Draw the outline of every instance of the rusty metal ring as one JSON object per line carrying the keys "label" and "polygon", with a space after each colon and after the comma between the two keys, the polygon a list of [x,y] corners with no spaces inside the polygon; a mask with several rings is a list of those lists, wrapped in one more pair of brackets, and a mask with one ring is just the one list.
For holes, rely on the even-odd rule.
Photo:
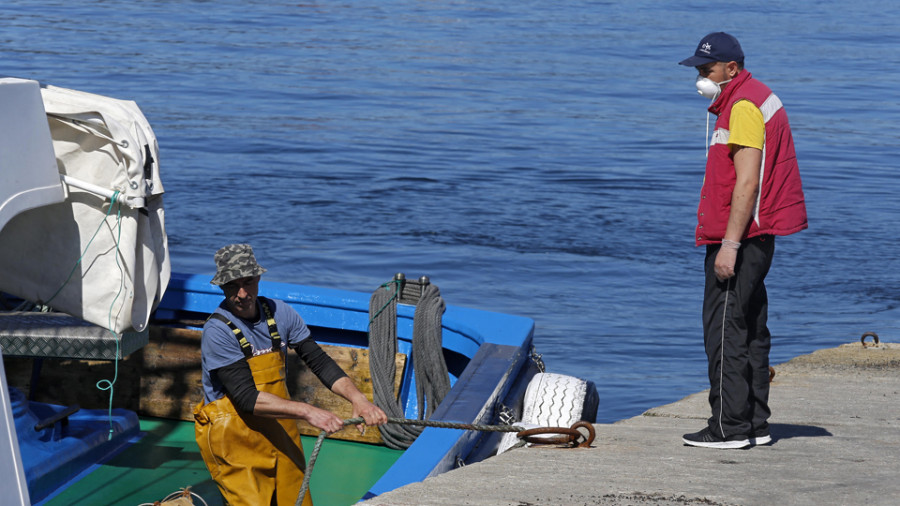
{"label": "rusty metal ring", "polygon": [[595,438],[595,432],[593,424],[585,421],[578,421],[570,427],[577,430],[580,428],[585,428],[588,432],[587,436],[582,435],[585,439],[576,447],[583,448],[589,448],[591,444]]}
{"label": "rusty metal ring", "polygon": [[879,343],[879,336],[874,332],[866,332],[862,334],[861,338],[861,342],[864,347],[869,345],[866,344],[866,337],[872,336],[873,340],[873,345],[878,345]]}
{"label": "rusty metal ring", "polygon": [[[581,447],[589,447],[593,441],[595,436],[593,425],[588,422],[580,421],[573,424],[570,428],[560,427],[539,427],[518,432],[517,436],[529,443],[538,444],[573,444],[581,438],[585,440],[574,446]],[[533,437],[546,434],[560,434],[556,437]],[[578,428],[585,428],[589,432],[586,437]]]}
{"label": "rusty metal ring", "polygon": [[[540,444],[570,444],[582,435],[577,429],[573,429],[561,427],[538,427],[536,428],[528,429],[518,432],[517,436],[529,443]],[[546,434],[559,434],[559,437],[533,437]]]}

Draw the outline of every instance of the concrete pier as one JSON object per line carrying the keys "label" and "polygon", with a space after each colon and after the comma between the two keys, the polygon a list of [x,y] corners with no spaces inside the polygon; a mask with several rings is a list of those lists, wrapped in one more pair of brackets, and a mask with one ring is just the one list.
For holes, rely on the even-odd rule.
{"label": "concrete pier", "polygon": [[900,504],[900,345],[887,343],[865,346],[859,342],[804,355],[776,367],[770,395],[772,444],[741,450],[722,450],[683,446],[680,435],[702,429],[708,416],[707,392],[701,392],[618,423],[595,425],[597,436],[590,449],[522,448],[384,494],[361,504],[371,505],[507,505],[520,506],[543,505],[891,505]]}

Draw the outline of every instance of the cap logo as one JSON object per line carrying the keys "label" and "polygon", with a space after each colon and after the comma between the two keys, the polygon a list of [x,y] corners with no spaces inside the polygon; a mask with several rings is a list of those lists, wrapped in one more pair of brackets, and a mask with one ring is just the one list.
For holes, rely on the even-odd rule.
{"label": "cap logo", "polygon": [[703,44],[700,48],[701,51],[707,54],[711,53],[712,48],[711,44],[707,42]]}

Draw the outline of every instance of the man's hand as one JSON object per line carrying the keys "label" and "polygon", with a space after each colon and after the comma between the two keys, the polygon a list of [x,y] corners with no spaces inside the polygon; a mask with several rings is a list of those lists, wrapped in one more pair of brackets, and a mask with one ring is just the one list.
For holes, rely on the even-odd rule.
{"label": "man's hand", "polygon": [[307,405],[307,410],[303,418],[313,426],[330,434],[340,431],[343,427],[343,420],[329,411],[311,405]]}
{"label": "man's hand", "polygon": [[382,425],[387,422],[387,415],[378,406],[364,398],[352,403],[352,412],[354,418],[361,417],[365,420],[365,424],[359,424],[356,426],[361,434],[365,434],[366,426],[373,426]]}
{"label": "man's hand", "polygon": [[270,418],[300,419],[305,420],[313,426],[330,434],[337,432],[343,428],[343,420],[336,415],[330,412],[306,403],[285,399],[267,392],[259,392],[253,414]]}
{"label": "man's hand", "polygon": [[715,274],[719,281],[724,281],[734,276],[735,272],[734,271],[737,255],[737,250],[721,246],[716,256],[714,268]]}
{"label": "man's hand", "polygon": [[353,417],[363,417],[366,424],[359,424],[356,426],[360,433],[364,434],[367,425],[381,425],[387,422],[387,416],[383,411],[370,401],[358,390],[349,377],[343,377],[335,382],[331,390],[351,402]]}

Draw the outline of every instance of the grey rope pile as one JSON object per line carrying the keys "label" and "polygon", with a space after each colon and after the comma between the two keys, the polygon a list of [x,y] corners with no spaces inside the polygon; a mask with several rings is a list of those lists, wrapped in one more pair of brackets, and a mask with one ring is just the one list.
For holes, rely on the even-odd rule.
{"label": "grey rope pile", "polygon": [[[430,416],[450,389],[449,373],[443,357],[441,335],[441,318],[446,306],[437,287],[429,284],[424,287],[414,313],[412,348],[412,357],[420,419]],[[370,372],[372,380],[374,402],[391,418],[399,420],[404,419],[404,411],[394,394],[394,381],[396,374],[395,357],[398,351],[397,338],[397,307],[401,281],[390,281],[374,292],[370,300],[369,344]],[[399,423],[381,426],[380,431],[386,446],[393,449],[407,449],[423,430],[421,424],[403,424]]]}
{"label": "grey rope pile", "polygon": [[[419,426],[421,431],[421,427],[431,427],[472,430],[491,432],[521,432],[527,429],[523,427],[512,425],[487,425],[424,420],[418,420],[389,417],[387,424],[379,427],[383,435],[385,428],[392,425],[408,426]],[[327,435],[326,431],[321,431],[309,459],[304,475],[304,479],[294,506],[301,506],[307,490],[315,464],[322,445]],[[360,417],[343,420],[343,426],[364,423],[364,419]]]}
{"label": "grey rope pile", "polygon": [[443,356],[442,337],[442,316],[445,310],[445,302],[441,297],[438,287],[429,283],[424,288],[415,310],[413,328],[412,352],[419,412],[425,409],[424,417],[420,414],[419,419],[428,419],[451,388],[447,366]]}

